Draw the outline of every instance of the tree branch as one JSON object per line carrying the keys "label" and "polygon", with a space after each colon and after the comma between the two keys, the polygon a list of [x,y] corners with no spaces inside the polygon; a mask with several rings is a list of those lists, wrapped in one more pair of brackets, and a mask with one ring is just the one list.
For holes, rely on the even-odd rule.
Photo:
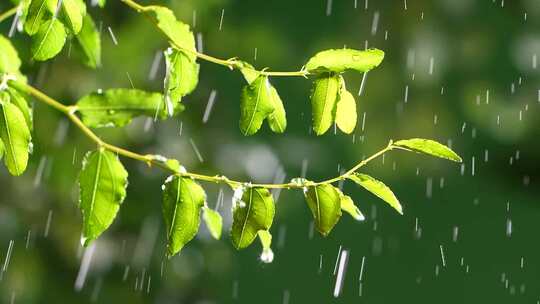
{"label": "tree branch", "polygon": [[16,6],[0,14],[0,22],[1,22],[7,19],[13,15],[16,14],[17,10],[18,10],[18,6]]}
{"label": "tree branch", "polygon": [[386,147],[367,158],[361,161],[349,170],[341,175],[325,180],[317,182],[308,182],[301,184],[293,182],[277,184],[254,184],[247,182],[232,180],[222,175],[209,176],[191,172],[182,172],[174,169],[164,163],[158,156],[150,154],[143,155],[108,143],[104,141],[82,122],[80,118],[76,115],[75,106],[67,106],[48,96],[36,88],[28,84],[14,80],[9,80],[8,84],[16,89],[24,91],[34,97],[39,101],[65,114],[87,137],[101,147],[122,156],[146,163],[146,165],[159,167],[176,175],[188,177],[198,180],[203,181],[226,184],[235,187],[248,184],[252,187],[261,187],[271,189],[281,189],[300,188],[325,184],[331,184],[345,179],[350,175],[373,160],[381,156],[385,153],[395,148],[391,140]]}
{"label": "tree branch", "polygon": [[[183,47],[170,40],[170,44],[176,48],[184,52],[189,53],[203,60],[227,67],[232,70],[234,69],[238,69],[237,60],[233,58],[231,59],[222,59],[218,58],[196,51],[191,50]],[[248,69],[252,70],[256,72],[260,75],[270,76],[287,77],[306,77],[311,74],[307,71],[302,69],[298,71],[267,71],[267,69],[259,70],[249,67],[243,67],[244,69]],[[132,0],[119,0],[129,7],[133,9],[138,13],[146,12],[146,6],[141,5],[136,2]],[[160,28],[156,26],[161,32],[167,36]],[[156,25],[153,21],[152,23]]]}

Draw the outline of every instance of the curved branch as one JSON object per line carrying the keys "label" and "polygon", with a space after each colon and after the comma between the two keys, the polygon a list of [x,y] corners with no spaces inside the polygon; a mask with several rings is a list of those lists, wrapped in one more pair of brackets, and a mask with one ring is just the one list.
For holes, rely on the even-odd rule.
{"label": "curved branch", "polygon": [[277,184],[256,184],[228,179],[226,176],[220,175],[211,176],[190,172],[182,172],[174,169],[164,163],[158,156],[150,154],[143,155],[108,143],[104,141],[82,122],[80,118],[75,113],[75,106],[66,106],[45,94],[36,88],[25,83],[14,80],[9,80],[8,84],[20,90],[27,92],[41,102],[63,113],[90,139],[95,142],[98,146],[128,158],[143,162],[150,166],[154,165],[172,173],[181,176],[190,177],[196,180],[227,184],[233,187],[249,184],[253,187],[262,187],[270,189],[279,189],[302,188],[306,186],[312,186],[326,184],[331,184],[345,179],[350,175],[376,158],[395,148],[391,140],[386,147],[367,158],[363,160],[346,172],[338,176],[325,180],[317,182],[313,182],[297,183],[293,182]]}
{"label": "curved branch", "polygon": [[[173,41],[169,40],[170,44],[176,48],[184,52],[192,54],[201,59],[220,65],[227,67],[232,70],[234,69],[238,69],[237,61],[234,58],[230,59],[222,59],[211,56],[200,52],[185,48],[177,44]],[[243,67],[244,69],[248,69],[252,70],[256,72],[260,75],[270,76],[289,77],[306,77],[311,74],[307,70],[302,69],[298,71],[266,71],[266,69],[260,70],[255,69],[250,67]],[[146,6],[141,5],[136,2],[132,0],[119,0],[139,13],[146,11]],[[166,33],[153,22],[152,23],[167,37]]]}
{"label": "curved branch", "polygon": [[18,10],[18,6],[16,6],[0,14],[0,22],[1,22],[7,19],[15,14],[16,14],[17,10]]}

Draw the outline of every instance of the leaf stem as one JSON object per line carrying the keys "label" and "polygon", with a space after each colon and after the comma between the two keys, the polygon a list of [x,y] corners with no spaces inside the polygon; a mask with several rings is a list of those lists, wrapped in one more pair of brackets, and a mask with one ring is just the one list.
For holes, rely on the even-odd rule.
{"label": "leaf stem", "polygon": [[[222,59],[200,52],[185,48],[179,45],[173,41],[169,39],[170,44],[176,48],[184,52],[189,53],[203,60],[227,67],[232,70],[239,69],[236,59]],[[309,72],[305,70],[293,71],[275,71],[257,70],[253,68],[249,67],[242,67],[245,69],[250,69],[256,72],[261,75],[280,77],[307,77],[309,74]],[[141,5],[136,2],[132,0],[120,0],[120,1],[136,11],[137,13],[141,13],[147,10],[146,6]],[[168,35],[159,27],[157,28],[166,36]],[[151,22],[156,26],[155,22]]]}
{"label": "leaf stem", "polygon": [[0,22],[1,22],[7,19],[13,15],[16,14],[17,10],[18,10],[18,6],[16,6],[0,14]]}
{"label": "leaf stem", "polygon": [[233,187],[249,184],[252,187],[261,187],[269,189],[281,189],[302,188],[306,186],[312,186],[326,184],[331,184],[346,179],[348,176],[375,159],[397,147],[390,141],[386,147],[358,163],[348,171],[336,177],[317,182],[309,182],[305,184],[300,184],[292,182],[277,184],[254,184],[246,182],[231,180],[224,176],[220,175],[211,176],[190,172],[181,172],[166,165],[155,156],[150,154],[144,155],[110,144],[104,141],[82,122],[80,118],[76,115],[75,106],[67,106],[52,98],[29,84],[14,80],[9,80],[8,84],[17,89],[26,92],[41,102],[59,111],[67,116],[83,133],[100,147],[108,150],[122,156],[146,163],[150,166],[156,166],[180,176],[190,177],[196,180],[217,183],[227,184]]}

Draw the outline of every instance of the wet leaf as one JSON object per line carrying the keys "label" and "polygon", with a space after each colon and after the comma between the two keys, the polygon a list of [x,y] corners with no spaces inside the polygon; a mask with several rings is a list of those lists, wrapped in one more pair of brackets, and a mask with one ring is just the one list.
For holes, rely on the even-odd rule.
{"label": "wet leaf", "polygon": [[271,96],[271,87],[266,76],[261,75],[248,85],[247,85],[242,89],[240,107],[240,128],[243,135],[251,135],[256,133],[260,128],[265,118],[275,111],[274,102]]}
{"label": "wet leaf", "polygon": [[204,205],[203,210],[203,219],[209,231],[213,238],[218,239],[220,239],[222,232],[222,218],[220,214],[216,211]]}
{"label": "wet leaf", "polygon": [[116,154],[103,149],[99,149],[86,154],[83,162],[83,166],[79,178],[79,193],[80,195],[79,206],[82,212],[83,222],[82,242],[85,247],[92,241],[96,239],[112,224],[123,201],[126,195],[126,189],[128,182],[128,174]]}
{"label": "wet leaf", "polygon": [[341,86],[336,107],[335,121],[339,129],[344,133],[349,134],[353,132],[356,126],[357,122],[357,116],[356,103],[354,98],[352,94],[346,89],[344,81],[342,77],[340,77]]}
{"label": "wet leaf", "polygon": [[268,230],[261,230],[258,232],[258,236],[262,245],[263,249],[270,249],[272,241],[272,236]]}
{"label": "wet leaf", "polygon": [[54,18],[43,23],[36,34],[32,38],[32,44],[31,48],[33,59],[40,61],[44,61],[54,57],[62,50],[66,40],[66,32],[62,23]]}
{"label": "wet leaf", "polygon": [[341,197],[338,189],[329,184],[323,184],[309,187],[304,192],[307,204],[311,211],[315,221],[315,227],[323,236],[327,236],[339,220],[342,214],[341,211]]}
{"label": "wet leaf", "polygon": [[191,93],[196,87],[198,83],[199,71],[199,64],[194,61],[191,57],[180,51],[175,49],[169,48],[165,53],[167,72],[164,84],[165,88],[165,94],[166,98],[169,98],[171,103],[179,103],[183,97]]}
{"label": "wet leaf", "polygon": [[340,85],[340,76],[333,74],[327,73],[315,79],[311,96],[312,114],[312,125],[314,132],[318,135],[324,134],[331,126],[334,120]]}
{"label": "wet leaf", "polygon": [[[161,30],[174,44],[187,50],[194,51],[196,50],[195,45],[195,38],[188,25],[176,19],[174,13],[168,8],[160,6],[147,6],[144,10],[157,25]],[[186,56],[194,62],[195,62],[196,58],[195,54],[190,53],[186,53]]]}
{"label": "wet leaf", "polygon": [[401,214],[403,214],[402,207],[398,200],[395,196],[393,192],[382,182],[368,175],[360,173],[354,173],[350,175],[349,174],[348,178],[364,188],[381,199],[386,202],[397,211]]}
{"label": "wet leaf", "polygon": [[56,5],[55,1],[47,0],[31,0],[27,5],[26,13],[24,17],[24,29],[27,34],[31,35],[35,35],[39,31],[42,26],[54,13],[56,9]]}
{"label": "wet leaf", "polygon": [[76,36],[76,38],[78,45],[82,51],[83,57],[83,63],[91,68],[96,68],[101,66],[101,41],[100,34],[91,16],[88,14],[84,16],[81,30]]}
{"label": "wet leaf", "polygon": [[[271,130],[276,133],[283,133],[285,130],[287,125],[286,114],[282,101],[276,89],[268,82],[269,87],[270,85],[269,95],[269,99],[274,109],[273,113],[268,114],[267,119]],[[236,65],[240,70],[246,81],[250,84],[260,76],[259,72],[254,69],[252,65],[246,62],[240,61],[236,61]]]}
{"label": "wet leaf", "polygon": [[7,38],[0,34],[0,73],[13,73],[19,71],[21,65],[21,61],[16,50],[12,44]]}
{"label": "wet leaf", "polygon": [[267,116],[267,120],[271,130],[276,133],[283,133],[285,130],[287,125],[286,114],[282,101],[277,91],[274,87],[269,84],[271,86],[269,94],[270,102],[272,103],[274,110],[272,113]]}
{"label": "wet leaf", "polygon": [[404,140],[400,140],[393,143],[394,146],[402,147],[413,151],[430,155],[446,159],[457,162],[462,162],[461,157],[449,148],[446,146],[435,141],[427,139],[414,138],[412,139]]}
{"label": "wet leaf", "polygon": [[260,76],[259,72],[255,70],[255,68],[250,64],[246,62],[238,60],[235,61],[235,66],[239,69],[247,83],[249,84],[253,82],[256,78]]}
{"label": "wet leaf", "polygon": [[163,202],[162,209],[166,227],[168,244],[167,249],[168,256],[172,256],[176,254],[190,241],[194,238],[198,231],[200,224],[200,213],[206,199],[206,194],[201,186],[191,179],[174,175],[168,178],[163,187]]}
{"label": "wet leaf", "polygon": [[384,57],[384,52],[377,49],[360,50],[348,49],[332,49],[319,52],[308,61],[305,67],[307,71],[313,74],[318,74],[328,72],[342,72],[346,70],[355,70],[359,72],[366,72],[378,66],[382,61]]}
{"label": "wet leaf", "polygon": [[272,196],[266,188],[251,187],[245,190],[242,195],[241,200],[233,205],[233,222],[231,232],[232,243],[236,249],[243,249],[250,245],[254,240],[260,230],[268,230],[271,226],[275,212],[275,208]]}
{"label": "wet leaf", "polygon": [[32,131],[33,129],[33,124],[32,111],[29,106],[27,100],[27,96],[24,95],[15,89],[10,87],[6,90],[9,95],[9,101],[15,105],[20,110],[24,117],[24,118],[29,130]]}
{"label": "wet leaf", "polygon": [[[143,115],[163,119],[170,117],[164,104],[162,94],[148,92],[136,89],[111,89],[101,93],[95,92],[85,96],[77,102],[77,110],[81,113],[84,124],[93,128],[113,126],[120,127],[127,125],[135,117]],[[173,115],[182,111],[184,107],[180,104],[175,104]]]}
{"label": "wet leaf", "polygon": [[9,102],[6,94],[3,94],[4,97],[0,100],[0,138],[2,141],[4,146],[5,152],[4,162],[10,174],[17,176],[21,175],[26,169],[28,161],[31,137],[30,131],[27,125],[23,114],[15,104]]}
{"label": "wet leaf", "polygon": [[83,18],[86,14],[86,6],[83,0],[62,0],[61,4],[59,18],[70,31],[71,33],[76,34],[80,32],[83,25]]}
{"label": "wet leaf", "polygon": [[365,220],[365,217],[355,204],[351,197],[340,193],[341,194],[341,198],[340,202],[341,206],[341,210],[346,212],[351,215],[354,219],[358,221],[362,221]]}

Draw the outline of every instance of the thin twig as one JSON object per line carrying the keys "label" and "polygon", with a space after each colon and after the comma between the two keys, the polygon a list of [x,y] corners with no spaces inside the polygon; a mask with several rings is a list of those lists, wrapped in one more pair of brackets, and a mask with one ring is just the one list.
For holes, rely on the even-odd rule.
{"label": "thin twig", "polygon": [[189,177],[197,180],[210,182],[227,184],[233,187],[249,184],[252,187],[258,187],[280,189],[300,188],[325,184],[331,184],[345,179],[353,173],[373,160],[396,147],[390,142],[386,147],[360,162],[346,172],[338,176],[325,180],[317,182],[306,181],[303,185],[293,182],[277,184],[260,184],[231,180],[224,176],[220,175],[211,176],[190,172],[181,172],[168,166],[161,161],[155,155],[149,154],[143,155],[108,143],[104,141],[82,122],[80,118],[76,115],[76,106],[67,106],[48,96],[36,88],[28,84],[14,80],[9,80],[8,84],[15,88],[26,92],[41,102],[63,113],[89,138],[93,141],[100,147],[122,156],[146,163],[147,165],[159,167],[172,173],[181,176]]}
{"label": "thin twig", "polygon": [[[239,69],[238,63],[236,59],[222,59],[218,58],[193,50],[183,47],[179,45],[174,41],[170,40],[170,44],[175,48],[187,53],[191,54],[203,60],[227,67],[232,70],[235,69]],[[270,76],[285,77],[306,77],[311,74],[307,70],[302,69],[298,71],[266,71],[266,69],[260,70],[255,69],[250,67],[242,67],[243,69],[247,69],[252,70],[256,72],[260,75]],[[148,10],[146,6],[141,5],[136,2],[132,0],[119,0],[139,13],[143,13]],[[164,35],[168,37],[167,33],[166,33],[154,22],[152,22]],[[149,20],[153,21],[152,19]]]}
{"label": "thin twig", "polygon": [[18,6],[16,6],[0,14],[0,22],[1,22],[7,19],[13,15],[16,14],[17,10],[18,10]]}

